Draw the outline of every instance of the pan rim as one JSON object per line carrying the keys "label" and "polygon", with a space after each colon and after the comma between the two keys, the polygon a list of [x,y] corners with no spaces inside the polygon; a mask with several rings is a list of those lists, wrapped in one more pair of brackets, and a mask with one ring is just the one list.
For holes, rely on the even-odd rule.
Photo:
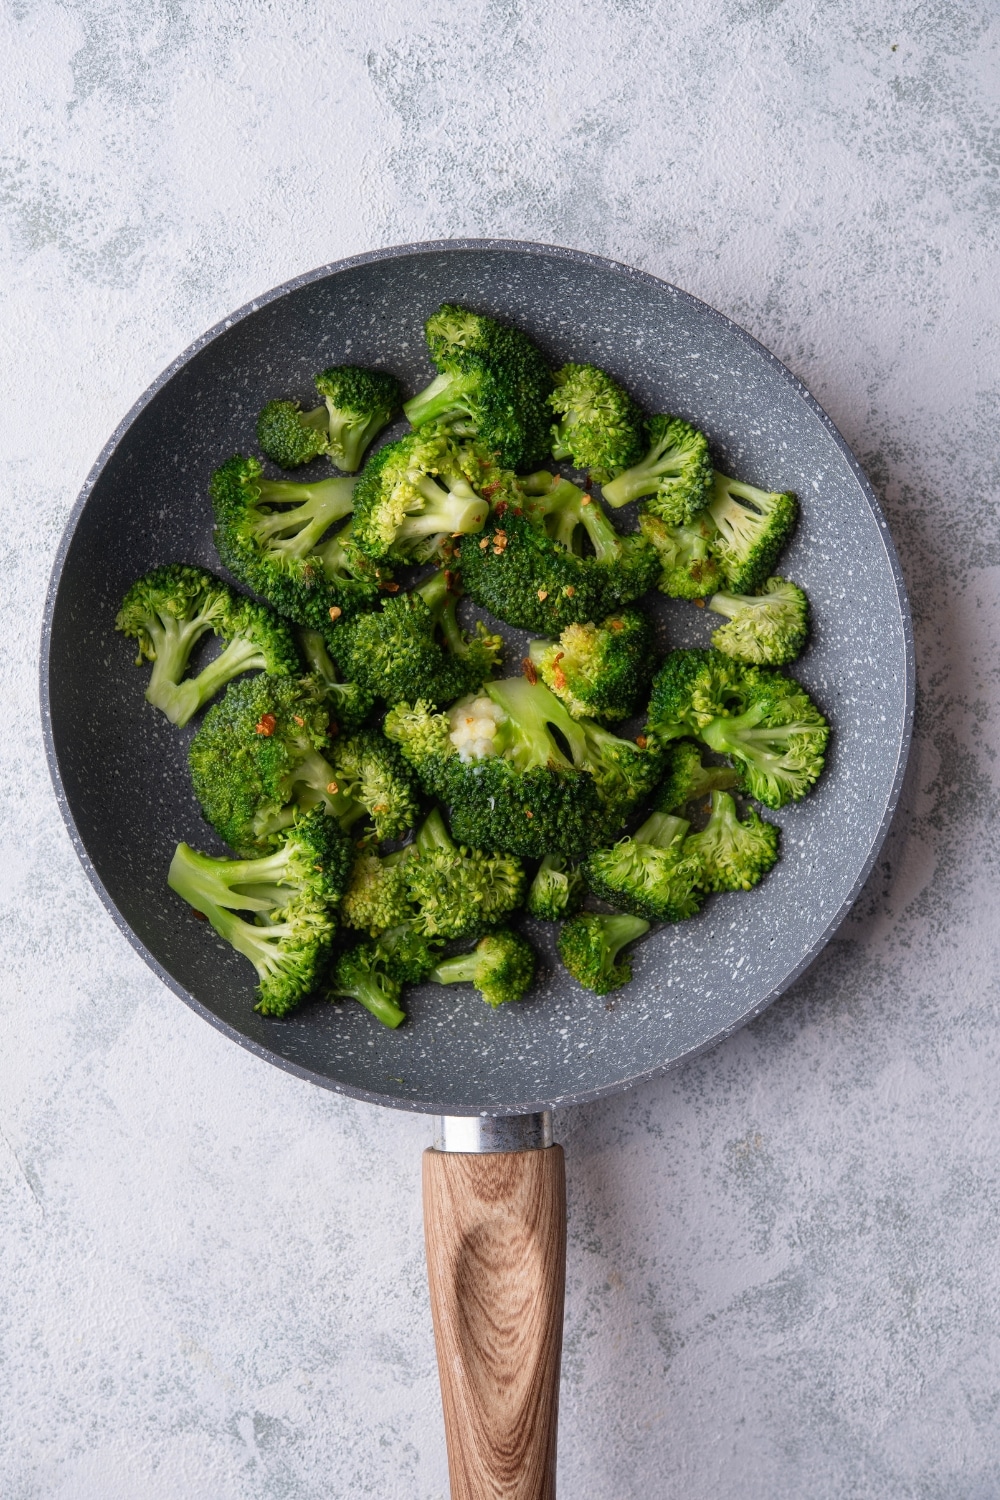
{"label": "pan rim", "polygon": [[912,739],[916,689],[915,652],[911,612],[903,572],[881,505],[857,458],[831,417],[787,366],[745,329],[703,300],[653,274],[601,255],[541,242],[502,239],[458,238],[400,244],[359,253],[307,271],[257,296],[213,325],[170,362],[132,405],[100,450],[69,513],[53,562],[43,614],[39,680],[41,720],[46,759],[59,809],[76,853],[99,898],[120,931],[158,978],[204,1020],[249,1052],[299,1078],[354,1099],[416,1113],[441,1114],[441,1103],[431,1099],[398,1098],[329,1078],[291,1060],[246,1036],[194,997],[161,964],[132,929],[107,891],[79,832],[64,787],[54,738],[50,693],[50,657],[54,616],[65,560],[92,490],[132,425],[177,373],[209,344],[254,313],[293,292],[359,266],[383,261],[451,252],[516,253],[571,261],[665,290],[709,316],[763,358],[821,422],[848,465],[875,520],[896,593],[904,651],[903,709],[893,779],[882,818],[857,878],[834,915],[797,964],[748,1012],[709,1038],[667,1061],[590,1089],[482,1109],[448,1105],[447,1114],[499,1116],[530,1113],[593,1101],[661,1076],[715,1046],[769,1008],[815,960],[848,915],[878,858],[899,802]]}

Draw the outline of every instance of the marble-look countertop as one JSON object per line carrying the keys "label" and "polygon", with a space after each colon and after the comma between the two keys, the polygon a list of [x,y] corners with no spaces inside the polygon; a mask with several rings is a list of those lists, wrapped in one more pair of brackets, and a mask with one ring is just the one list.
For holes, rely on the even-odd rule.
{"label": "marble-look countertop", "polygon": [[106,436],[162,366],[226,312],[303,269],[381,244],[469,234],[550,241],[612,255],[680,284],[745,325],[804,380],[849,438],[883,499],[912,594],[921,692],[912,765],[890,842],[854,914],[812,969],[757,1024],[666,1079],[556,1119],[570,1168],[570,1233],[559,1491],[573,1500],[988,1500],[1000,1492],[1000,1035],[996,883],[998,663],[998,20],[995,6],[817,0],[579,0],[386,1],[378,7],[208,0],[15,0],[0,14],[3,394],[0,953],[0,1494],[7,1500],[442,1500],[448,1490],[423,1264],[418,1169],[429,1121],[340,1099],[263,1064],[203,1023],[157,981],[119,935],[80,869],[57,810],[41,749],[36,680],[40,616],[51,561],[74,496]]}

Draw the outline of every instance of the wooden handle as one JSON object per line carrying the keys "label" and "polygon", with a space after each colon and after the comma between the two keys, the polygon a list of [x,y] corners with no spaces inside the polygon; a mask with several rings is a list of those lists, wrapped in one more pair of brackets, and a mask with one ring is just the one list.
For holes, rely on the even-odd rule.
{"label": "wooden handle", "polygon": [[423,1160],[424,1221],[429,1281],[446,1432],[452,1500],[554,1500],[558,1390],[563,1320],[566,1224],[564,1156],[560,1146],[508,1153],[464,1154],[427,1150]]}

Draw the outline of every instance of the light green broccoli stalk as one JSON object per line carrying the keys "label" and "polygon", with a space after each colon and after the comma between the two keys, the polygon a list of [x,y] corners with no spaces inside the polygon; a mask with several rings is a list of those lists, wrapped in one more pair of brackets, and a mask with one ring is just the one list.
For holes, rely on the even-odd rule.
{"label": "light green broccoli stalk", "polygon": [[713,494],[707,510],[718,531],[712,545],[730,589],[738,594],[751,594],[764,585],[794,528],[798,513],[797,498],[789,492],[766,492],[746,483],[734,480],[718,472],[714,476]]}
{"label": "light green broccoli stalk", "polygon": [[466,982],[473,984],[486,1002],[495,1008],[504,1003],[520,1000],[530,988],[535,977],[536,959],[531,946],[519,935],[506,928],[482,937],[474,951],[442,960],[429,972],[428,979],[441,985]]}
{"label": "light green broccoli stalk", "polygon": [[574,917],[562,927],[558,941],[558,951],[563,964],[580,984],[599,995],[604,995],[628,983],[632,976],[631,962],[627,957],[618,962],[618,955],[622,948],[645,934],[649,929],[649,922],[630,915],[606,915],[584,912]]}
{"label": "light green broccoli stalk", "polygon": [[714,791],[732,788],[739,784],[740,774],[729,765],[704,765],[700,748],[689,740],[676,740],[669,744],[666,752],[668,769],[656,798],[656,806],[659,811],[670,813],[680,812],[690,803],[699,801]]}
{"label": "light green broccoli stalk", "polygon": [[706,436],[682,419],[660,414],[649,419],[647,426],[649,449],[643,458],[603,486],[602,496],[614,508],[647,496],[644,509],[670,526],[686,525],[708,502],[713,475]]}
{"label": "light green broccoli stalk", "polygon": [[808,635],[808,603],[805,593],[792,582],[777,577],[770,577],[758,595],[747,595],[718,592],[708,602],[708,608],[728,618],[728,622],[713,633],[712,642],[717,649],[739,660],[763,665],[781,665],[794,661],[804,648]]}
{"label": "light green broccoli stalk", "polygon": [[706,827],[702,832],[690,834],[685,842],[685,853],[695,858],[701,867],[701,885],[708,891],[750,890],[758,883],[777,861],[779,831],[775,826],[761,819],[754,809],[748,809],[745,821],[739,819],[734,799],[727,792],[717,791],[712,794],[712,814]]}

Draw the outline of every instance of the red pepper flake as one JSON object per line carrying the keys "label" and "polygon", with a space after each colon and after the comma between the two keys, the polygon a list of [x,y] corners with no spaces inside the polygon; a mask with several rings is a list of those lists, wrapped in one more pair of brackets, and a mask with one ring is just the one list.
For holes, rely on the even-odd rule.
{"label": "red pepper flake", "polygon": [[451,592],[453,588],[454,580],[454,575],[453,571],[449,569],[444,569],[444,580],[446,591]]}
{"label": "red pepper flake", "polygon": [[343,612],[341,607],[335,605],[330,607],[328,612],[331,620],[335,621],[340,618]]}
{"label": "red pepper flake", "polygon": [[565,656],[565,652],[559,651],[553,659],[553,664],[558,665]]}
{"label": "red pepper flake", "polygon": [[504,530],[498,530],[493,537],[493,550],[495,555],[500,555],[505,549],[507,545],[507,536]]}
{"label": "red pepper flake", "polygon": [[200,921],[208,921],[207,916],[203,913],[195,908],[191,908],[192,915]]}
{"label": "red pepper flake", "polygon": [[533,813],[530,809],[525,809],[525,815],[528,820],[533,819]]}
{"label": "red pepper flake", "polygon": [[523,675],[531,685],[536,685],[538,678],[536,667],[529,657],[525,657],[522,662],[522,667]]}
{"label": "red pepper flake", "polygon": [[705,608],[705,599],[697,599],[694,602],[697,608]]}
{"label": "red pepper flake", "polygon": [[381,803],[373,805],[372,810],[373,815],[377,815],[382,814],[388,811],[388,804]]}
{"label": "red pepper flake", "polygon": [[619,619],[612,619],[609,623],[611,629],[616,632],[621,632],[624,628],[624,622]]}
{"label": "red pepper flake", "polygon": [[303,718],[293,714],[293,722],[300,727],[304,727],[305,721]]}
{"label": "red pepper flake", "polygon": [[266,737],[272,736],[275,730],[277,721],[275,716],[270,713],[265,713],[257,723],[255,727],[256,733],[261,736]]}
{"label": "red pepper flake", "polygon": [[586,493],[582,495],[580,503],[584,506],[592,503],[592,497]]}
{"label": "red pepper flake", "polygon": [[400,585],[395,582],[379,582],[379,590],[392,594],[394,594],[399,591]]}
{"label": "red pepper flake", "polygon": [[576,592],[575,586],[569,585],[564,587],[563,594],[568,598],[572,598]]}
{"label": "red pepper flake", "polygon": [[332,781],[327,784],[326,789],[329,794],[334,795],[339,792],[339,787],[337,781]]}
{"label": "red pepper flake", "polygon": [[552,676],[553,685],[557,691],[565,690],[567,683],[566,677],[561,668],[554,666]]}
{"label": "red pepper flake", "polygon": [[505,513],[508,507],[508,502],[504,500],[497,503],[495,510],[496,515],[501,516]]}
{"label": "red pepper flake", "polygon": [[543,602],[548,596],[548,591],[544,589],[539,589],[537,592],[537,597],[539,602]]}
{"label": "red pepper flake", "polygon": [[636,737],[636,743],[639,748],[645,750],[648,744],[648,738],[644,735],[640,735]]}
{"label": "red pepper flake", "polygon": [[480,550],[484,550],[488,548],[490,543],[490,536],[484,536],[479,543]]}
{"label": "red pepper flake", "polygon": [[502,481],[498,480],[482,487],[480,493],[483,498],[490,498],[498,490],[502,488]]}

